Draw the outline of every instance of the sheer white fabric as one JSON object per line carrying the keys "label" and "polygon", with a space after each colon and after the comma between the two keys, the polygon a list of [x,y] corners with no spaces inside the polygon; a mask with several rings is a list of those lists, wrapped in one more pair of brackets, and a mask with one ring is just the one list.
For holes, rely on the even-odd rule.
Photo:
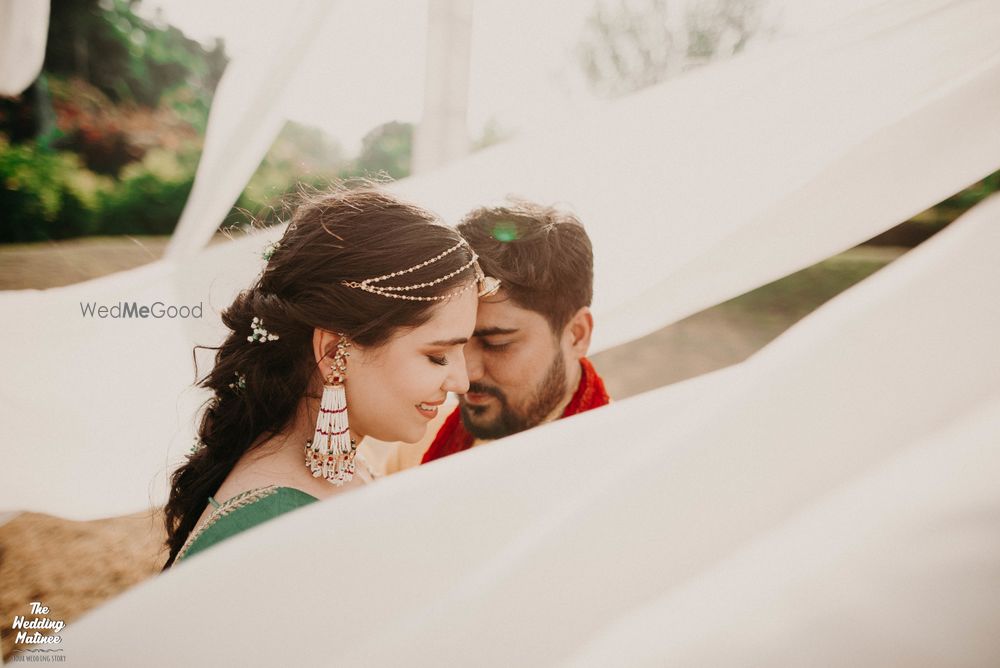
{"label": "sheer white fabric", "polygon": [[[592,236],[596,253],[595,350],[636,337],[832,254],[878,233],[996,169],[1000,152],[1000,45],[1000,7],[986,0],[887,2],[803,40],[790,40],[611,104],[589,117],[482,152],[450,168],[398,183],[395,189],[455,220],[462,212],[510,192],[545,201],[566,201],[580,214]],[[194,432],[193,410],[206,397],[188,387],[194,379],[190,346],[217,343],[224,333],[217,314],[260,268],[259,249],[282,232],[275,229],[191,256],[158,262],[139,270],[56,290],[0,293],[0,306],[18,315],[5,325],[5,338],[18,344],[0,347],[0,360],[7,379],[0,392],[9,416],[3,427],[4,468],[0,470],[0,510],[31,509],[80,519],[133,512],[166,499],[166,475],[188,449]],[[100,320],[81,317],[80,303],[157,302],[204,306],[201,320]],[[201,195],[214,191],[207,166],[198,178]],[[224,159],[228,140],[220,140],[207,163]],[[200,211],[214,221],[222,215],[216,201]]]}
{"label": "sheer white fabric", "polygon": [[600,315],[594,335],[598,349],[627,341],[856,245],[953,194],[996,168],[1000,151],[1000,41],[1000,13],[995,2],[886,2],[827,31],[782,42],[615,102],[601,111],[487,150],[435,173],[402,181],[398,189],[455,221],[468,210],[512,193],[535,200],[567,202],[586,224],[595,246],[595,309]]}
{"label": "sheer white fabric", "polygon": [[[997,518],[999,488],[1000,341],[1000,198],[993,198],[923,246],[829,303],[742,365],[580,415],[410,471],[246,532],[140,586],[71,626],[62,645],[70,659],[88,665],[548,665],[993,665],[1000,664]],[[599,345],[628,339],[831,254],[879,232],[1000,166],[1000,7],[988,0],[888,2],[807,40],[788,42],[615,103],[587,119],[474,156],[457,167],[399,184],[398,189],[452,218],[507,191],[542,200],[566,200],[581,213],[596,242]],[[181,391],[191,381],[190,344],[218,340],[221,325],[213,314],[260,269],[259,250],[276,231],[63,290],[0,294],[9,345],[0,347],[5,411],[0,508],[34,508],[77,518],[125,512],[163,499],[163,475],[186,447],[197,393]],[[78,317],[80,301],[205,303],[203,320],[100,321]]]}
{"label": "sheer white fabric", "polygon": [[[66,634],[65,650],[84,662],[139,661],[151,666],[220,661],[313,665],[547,665],[571,660],[582,665],[801,665],[802,657],[819,657],[827,665],[994,665],[1000,658],[994,634],[1000,615],[996,570],[1000,555],[994,520],[1000,508],[1000,445],[996,440],[1000,402],[1000,305],[986,287],[1000,283],[1000,197],[988,201],[937,237],[820,309],[744,364],[706,378],[656,391],[427,465],[235,537],[81,620]],[[326,564],[343,564],[336,577],[318,577]],[[303,564],[316,564],[316,576],[303,573]],[[261,637],[297,640],[260,643]]]}
{"label": "sheer white fabric", "polygon": [[15,96],[21,94],[39,75],[43,64],[48,32],[49,4],[48,0],[0,0],[0,96]]}
{"label": "sheer white fabric", "polygon": [[285,122],[288,92],[303,83],[295,77],[302,60],[319,36],[335,3],[321,0],[298,0],[294,2],[275,3],[269,6],[270,19],[258,49],[239,57],[234,57],[227,67],[214,96],[202,155],[199,163],[194,186],[166,253],[168,258],[186,258],[195,254],[206,245],[245,187]]}
{"label": "sheer white fabric", "polygon": [[677,586],[627,614],[576,649],[569,666],[648,665],[744,665],[799,666],[822,664],[850,666],[979,666],[995,664],[1000,656],[996,641],[1000,584],[995,576],[1000,557],[1000,535],[992,526],[1000,505],[996,482],[1000,473],[1000,453],[995,436],[1000,432],[1000,397],[994,396],[962,416],[803,508],[793,511],[787,522],[762,533]]}

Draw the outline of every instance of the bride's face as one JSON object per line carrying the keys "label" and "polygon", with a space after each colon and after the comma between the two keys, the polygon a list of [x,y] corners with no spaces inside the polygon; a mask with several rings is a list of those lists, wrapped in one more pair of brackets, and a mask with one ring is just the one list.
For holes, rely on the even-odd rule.
{"label": "bride's face", "polygon": [[471,336],[475,325],[478,297],[475,289],[469,289],[462,294],[434,306],[430,320],[417,328],[402,331],[385,344],[376,348],[353,345],[348,359],[346,389],[351,430],[358,436],[369,436],[384,441],[416,442],[424,436],[429,422],[435,417],[448,392],[466,393],[469,382],[465,366],[464,347]]}

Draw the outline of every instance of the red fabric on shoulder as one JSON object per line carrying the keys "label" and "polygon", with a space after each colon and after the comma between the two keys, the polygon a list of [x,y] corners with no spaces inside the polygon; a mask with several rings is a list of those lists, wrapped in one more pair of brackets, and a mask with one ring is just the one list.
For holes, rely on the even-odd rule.
{"label": "red fabric on shoulder", "polygon": [[421,459],[421,464],[470,448],[474,439],[465,429],[461,421],[460,408],[456,407],[452,413],[445,420],[432,443]]}
{"label": "red fabric on shoulder", "polygon": [[608,404],[610,399],[602,380],[588,359],[584,357],[580,361],[582,371],[580,383],[574,395],[568,404],[561,417],[563,418],[590,410]]}
{"label": "red fabric on shoulder", "polygon": [[[581,380],[574,394],[563,413],[562,418],[584,412],[608,404],[610,399],[602,380],[587,358],[580,358]],[[457,408],[447,417],[431,445],[422,457],[422,464],[468,449],[474,441],[473,436],[467,432],[461,420],[460,408]]]}

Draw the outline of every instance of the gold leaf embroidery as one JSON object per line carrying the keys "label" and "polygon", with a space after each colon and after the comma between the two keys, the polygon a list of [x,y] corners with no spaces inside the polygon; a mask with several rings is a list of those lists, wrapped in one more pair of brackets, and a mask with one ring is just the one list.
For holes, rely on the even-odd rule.
{"label": "gold leaf embroidery", "polygon": [[236,495],[223,503],[210,515],[202,525],[193,530],[179,552],[175,560],[179,560],[184,557],[191,546],[199,537],[220,519],[236,509],[244,507],[269,496],[277,492],[279,487],[272,485],[266,487],[251,489]]}

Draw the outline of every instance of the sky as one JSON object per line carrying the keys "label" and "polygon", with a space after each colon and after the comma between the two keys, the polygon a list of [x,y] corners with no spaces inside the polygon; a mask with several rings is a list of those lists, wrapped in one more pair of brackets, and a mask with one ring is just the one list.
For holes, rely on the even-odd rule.
{"label": "sky", "polygon": [[[343,0],[336,2],[323,31],[320,47],[305,59],[304,81],[309,82],[291,93],[290,118],[323,129],[352,154],[359,149],[362,136],[375,127],[391,120],[419,122],[422,106],[428,0]],[[547,123],[596,103],[595,95],[588,89],[578,62],[577,50],[584,23],[598,0],[474,0],[467,125],[471,140],[478,138],[490,122],[509,134]],[[179,28],[190,37],[206,43],[219,36],[225,40],[227,52],[236,57],[267,46],[274,35],[273,1],[263,0],[144,0],[139,11],[146,16],[156,15]],[[874,0],[770,0],[765,15],[775,28],[777,37],[801,32],[820,22],[826,22]]]}

